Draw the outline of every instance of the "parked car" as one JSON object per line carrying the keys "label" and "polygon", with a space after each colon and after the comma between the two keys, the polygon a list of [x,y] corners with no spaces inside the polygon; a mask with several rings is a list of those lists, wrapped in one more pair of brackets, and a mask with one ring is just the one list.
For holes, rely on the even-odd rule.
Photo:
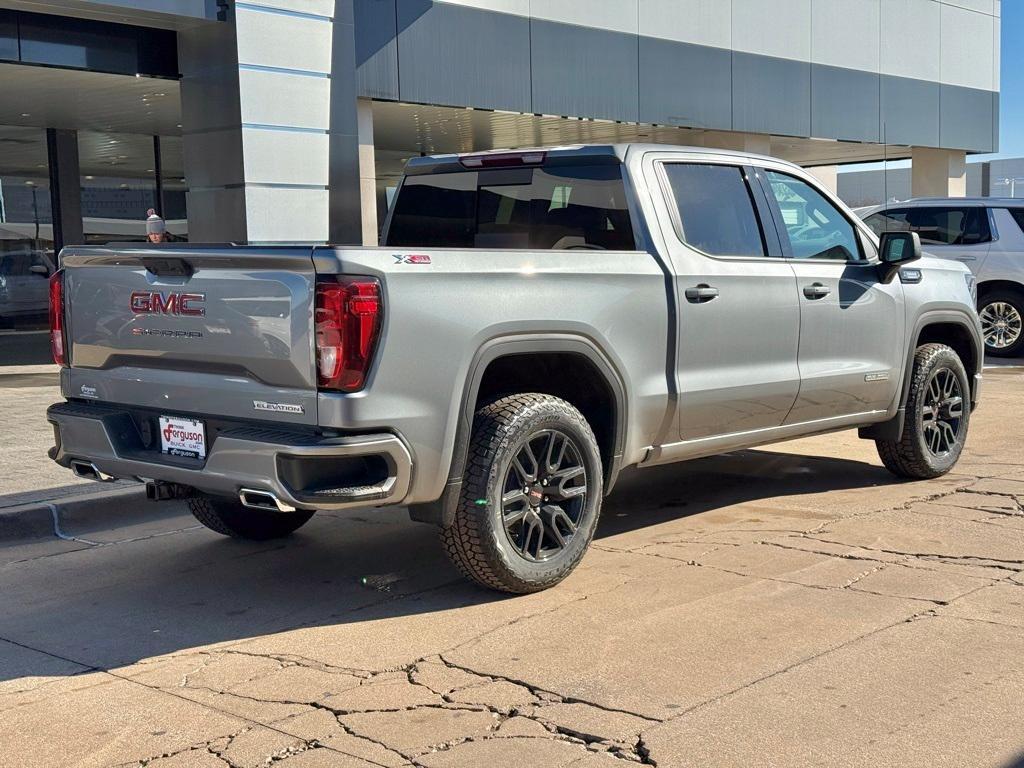
{"label": "parked car", "polygon": [[0,252],[0,322],[13,320],[27,316],[45,316],[48,310],[48,277],[53,273],[53,267],[44,253],[30,250]]}
{"label": "parked car", "polygon": [[916,233],[875,234],[808,174],[787,162],[743,154],[655,145],[616,145],[425,157],[411,160],[385,224],[384,247],[141,246],[67,248],[52,288],[52,339],[66,401],[49,408],[57,440],[50,457],[82,477],[146,479],[150,497],[188,496],[192,512],[205,526],[225,535],[265,539],[289,534],[319,510],[406,504],[413,519],[437,524],[445,551],[465,575],[499,591],[530,592],[556,584],[578,565],[595,532],[603,498],[625,467],[643,468],[811,434],[853,428],[876,443],[884,465],[901,477],[932,478],[951,470],[961,453],[981,381],[982,343],[966,267],[921,256]]}
{"label": "parked car", "polygon": [[860,214],[876,234],[891,231],[910,231],[918,233],[927,252],[936,256],[959,261],[969,268],[977,280],[978,307],[987,353],[994,356],[1015,357],[1024,354],[1024,201],[1019,199],[968,198],[916,199],[869,208]]}

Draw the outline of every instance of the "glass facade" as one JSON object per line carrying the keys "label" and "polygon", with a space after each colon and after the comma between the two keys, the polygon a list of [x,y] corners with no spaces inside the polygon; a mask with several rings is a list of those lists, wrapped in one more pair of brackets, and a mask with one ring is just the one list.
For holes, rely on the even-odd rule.
{"label": "glass facade", "polygon": [[[148,211],[158,211],[167,221],[168,239],[182,241],[188,236],[181,137],[117,132],[118,113],[112,121],[90,103],[91,93],[74,94],[72,111],[63,103],[50,110],[29,91],[23,90],[24,105],[0,98],[0,210],[0,365],[50,363],[47,332],[48,276],[56,270],[62,235],[67,244],[146,240]],[[23,65],[27,83],[44,68],[122,76],[136,99],[138,78],[144,78],[153,85],[142,92],[134,121],[121,121],[129,131],[150,122],[153,132],[167,132],[167,115],[158,123],[160,101],[175,99],[179,75],[176,33],[172,30],[0,8],[0,66]],[[117,79],[89,81],[101,101]],[[80,201],[81,237],[76,225]],[[52,195],[52,184],[61,191]],[[25,125],[9,125],[24,119]]]}
{"label": "glass facade", "polygon": [[[48,277],[57,267],[55,248],[47,131],[42,128],[0,126],[0,365],[40,364],[50,362],[47,335]],[[85,244],[146,241],[146,219],[151,209],[162,213],[166,221],[167,240],[180,242],[188,239],[186,200],[181,137],[79,131],[78,146],[82,221]]]}
{"label": "glass facade", "polygon": [[47,309],[46,279],[54,264],[51,206],[45,130],[40,129],[5,127],[0,126],[0,328],[37,327]]}
{"label": "glass facade", "polygon": [[176,78],[178,74],[175,32],[130,25],[11,10],[0,10],[0,60],[129,75],[140,74]]}
{"label": "glass facade", "polygon": [[165,218],[168,241],[187,241],[187,221],[180,137],[160,137],[155,140],[153,136],[82,131],[79,135],[79,153],[81,177],[83,226],[86,244],[102,244],[113,241],[128,242],[146,240],[146,222],[148,211],[155,210]]}

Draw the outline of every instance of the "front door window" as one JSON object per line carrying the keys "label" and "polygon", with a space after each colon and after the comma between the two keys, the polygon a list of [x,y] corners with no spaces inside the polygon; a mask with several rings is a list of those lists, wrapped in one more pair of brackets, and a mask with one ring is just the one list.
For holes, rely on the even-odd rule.
{"label": "front door window", "polygon": [[780,212],[789,246],[788,254],[797,259],[825,259],[841,261],[857,261],[863,258],[854,226],[828,199],[809,184],[794,176],[769,170],[766,175],[773,195]]}

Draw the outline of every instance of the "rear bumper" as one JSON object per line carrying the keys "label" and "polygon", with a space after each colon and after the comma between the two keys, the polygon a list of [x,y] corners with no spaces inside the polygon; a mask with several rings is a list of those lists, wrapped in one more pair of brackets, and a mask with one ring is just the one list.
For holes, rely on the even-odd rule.
{"label": "rear bumper", "polygon": [[254,425],[221,430],[209,446],[205,461],[172,457],[143,447],[131,413],[113,406],[68,402],[52,405],[46,414],[55,431],[55,445],[49,456],[61,466],[70,467],[73,462],[90,462],[101,474],[123,479],[154,480],[190,486],[204,492],[237,498],[242,489],[267,492],[293,508],[331,510],[399,504],[408,494],[412,472],[412,456],[399,437],[389,433],[338,437],[330,437]]}

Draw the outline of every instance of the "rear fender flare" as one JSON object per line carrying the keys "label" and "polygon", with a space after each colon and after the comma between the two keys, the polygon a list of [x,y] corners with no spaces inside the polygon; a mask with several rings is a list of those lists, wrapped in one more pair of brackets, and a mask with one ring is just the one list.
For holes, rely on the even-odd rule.
{"label": "rear fender flare", "polygon": [[447,526],[451,523],[461,488],[478,396],[483,378],[490,364],[503,357],[522,354],[555,353],[577,354],[587,359],[600,373],[614,396],[616,408],[615,429],[611,459],[605,473],[605,491],[610,492],[619,473],[626,439],[627,411],[627,398],[625,381],[612,361],[592,339],[575,334],[524,334],[493,338],[482,345],[473,357],[462,391],[449,473],[442,496],[437,502],[410,506],[410,515],[415,520]]}

